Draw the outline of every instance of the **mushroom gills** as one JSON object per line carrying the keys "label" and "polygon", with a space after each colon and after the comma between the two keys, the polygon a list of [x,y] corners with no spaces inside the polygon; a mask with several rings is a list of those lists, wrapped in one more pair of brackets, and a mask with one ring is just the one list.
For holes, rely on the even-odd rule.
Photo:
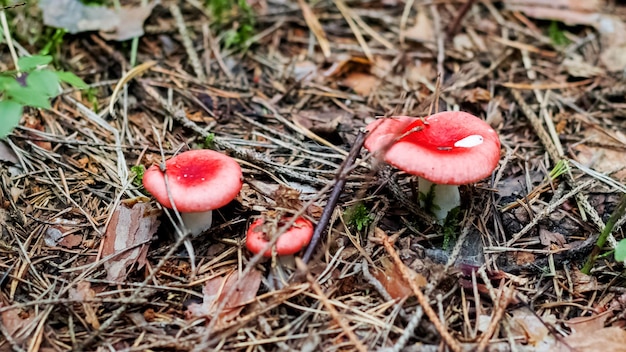
{"label": "mushroom gills", "polygon": [[[429,206],[430,209],[425,209],[431,212],[438,220],[441,225],[444,222],[449,212],[453,209],[460,206],[460,194],[457,185],[452,185],[436,184],[424,178],[420,177],[418,179],[418,184],[420,195],[420,206],[424,207]],[[425,199],[432,193],[433,195],[430,204],[426,204]]]}
{"label": "mushroom gills", "polygon": [[189,212],[181,213],[181,217],[186,229],[190,232],[191,236],[196,237],[204,232],[210,228],[212,224],[212,210],[202,212]]}

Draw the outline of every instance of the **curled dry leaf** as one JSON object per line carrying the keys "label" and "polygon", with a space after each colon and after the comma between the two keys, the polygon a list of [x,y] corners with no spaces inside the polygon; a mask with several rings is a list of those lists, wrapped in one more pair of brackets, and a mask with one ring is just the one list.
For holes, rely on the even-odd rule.
{"label": "curled dry leaf", "polygon": [[603,50],[599,58],[609,71],[620,71],[626,68],[626,25],[619,16],[601,12],[602,6],[599,0],[559,0],[555,1],[545,0],[507,0],[503,2],[509,11],[519,11],[530,17],[539,19],[560,21],[569,25],[582,25],[594,27],[600,34]]}
{"label": "curled dry leaf", "polygon": [[203,290],[203,304],[192,303],[188,306],[184,316],[188,319],[203,317],[210,319],[215,318],[216,310],[222,301],[228,300],[224,308],[217,317],[219,321],[217,325],[223,324],[237,317],[246,304],[255,298],[261,283],[261,271],[253,270],[245,277],[241,278],[242,282],[232,295],[226,296],[233,286],[237,284],[240,276],[237,270],[235,270],[226,275],[213,278],[205,283]]}
{"label": "curled dry leaf", "polygon": [[626,331],[618,327],[608,327],[591,332],[576,332],[564,338],[564,340],[567,344],[559,344],[557,349],[553,349],[556,351],[563,352],[575,351],[594,352],[620,351],[624,351],[624,346],[626,346]]}
{"label": "curled dry leaf", "polygon": [[91,325],[94,329],[98,329],[100,326],[96,312],[99,306],[100,305],[94,302],[93,301],[96,295],[89,282],[87,281],[79,281],[75,287],[70,288],[68,294],[70,299],[83,302],[81,303],[85,316],[85,321]]}
{"label": "curled dry leaf", "polygon": [[583,273],[575,267],[572,272],[572,279],[574,286],[574,293],[581,293],[598,290],[599,289],[598,285],[597,278]]}
{"label": "curled dry leaf", "polygon": [[595,314],[591,316],[576,317],[568,320],[564,323],[572,330],[573,333],[592,334],[596,331],[604,328],[605,323],[607,319],[613,316],[613,313],[610,309],[599,314]]}
{"label": "curled dry leaf", "polygon": [[103,6],[99,6],[85,5],[81,2],[77,0],[40,0],[39,5],[43,13],[44,24],[54,27],[66,29],[71,34],[88,31],[100,31],[100,33],[106,40],[113,40],[122,41],[143,35],[143,22],[148,18],[157,2],[153,2],[149,5],[131,8],[127,7],[123,7],[118,10],[113,10]]}
{"label": "curled dry leaf", "polygon": [[[555,337],[550,332],[550,331],[546,325],[552,323],[545,318],[541,318],[525,307],[524,307],[511,311],[512,319],[510,319],[511,331],[514,336],[521,336],[525,338],[527,345],[534,347],[538,351],[549,351],[554,348],[556,341]],[[554,316],[551,316],[549,320],[553,320]]]}
{"label": "curled dry leaf", "polygon": [[379,83],[379,79],[376,77],[370,74],[359,72],[352,72],[343,79],[341,83],[345,86],[349,87],[356,93],[362,96],[368,96],[372,91]]}
{"label": "curled dry leaf", "polygon": [[157,219],[158,212],[153,209],[148,203],[144,203],[139,202],[133,204],[121,203],[115,211],[106,230],[103,247],[102,256],[107,257],[114,254],[104,265],[107,272],[107,280],[117,282],[124,281],[128,273],[127,267],[136,263],[139,269],[145,265],[149,242],[156,231],[160,222]]}
{"label": "curled dry leaf", "polygon": [[[0,313],[0,322],[7,332],[13,339],[17,344],[23,343],[29,336],[28,332],[24,329],[34,320],[35,316],[28,313],[28,312],[17,309],[10,309]],[[2,308],[4,304],[0,303],[0,308]]]}
{"label": "curled dry leaf", "polygon": [[[396,299],[408,297],[414,294],[408,283],[406,283],[399,269],[387,258],[383,257],[380,261],[383,269],[372,270],[372,274],[383,286],[392,298]],[[427,283],[426,277],[414,271],[407,268],[408,271],[412,277],[412,279],[416,281],[419,287],[424,287]]]}

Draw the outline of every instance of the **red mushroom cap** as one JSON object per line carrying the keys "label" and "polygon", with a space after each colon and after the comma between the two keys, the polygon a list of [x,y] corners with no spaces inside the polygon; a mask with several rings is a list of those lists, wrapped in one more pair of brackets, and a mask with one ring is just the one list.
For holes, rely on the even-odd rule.
{"label": "red mushroom cap", "polygon": [[[236,197],[242,186],[242,172],[238,163],[233,159],[218,152],[207,150],[194,150],[181,153],[165,162],[168,179],[168,183],[173,201],[180,212],[202,212],[219,208],[227,204]],[[143,185],[157,200],[161,204],[166,207],[172,208],[168,195],[163,174],[158,165],[152,165],[143,175]]]}
{"label": "red mushroom cap", "polygon": [[422,177],[436,184],[460,185],[475,182],[488,176],[497,166],[500,155],[500,143],[496,132],[484,121],[468,113],[447,111],[435,114],[423,119],[413,117],[401,116],[377,120],[366,126],[370,133],[363,145],[372,152],[388,148],[384,156],[386,162],[406,172]]}
{"label": "red mushroom cap", "polygon": [[[312,223],[304,218],[300,217],[294,222],[293,226],[280,236],[275,245],[277,254],[280,255],[290,255],[296,253],[308,245],[313,235],[313,227]],[[257,254],[266,247],[269,242],[266,234],[263,229],[264,219],[260,218],[252,223],[248,229],[246,241],[246,247],[253,253]],[[264,254],[265,257],[271,257],[271,250],[267,250]],[[281,222],[287,223],[290,218],[285,218]]]}

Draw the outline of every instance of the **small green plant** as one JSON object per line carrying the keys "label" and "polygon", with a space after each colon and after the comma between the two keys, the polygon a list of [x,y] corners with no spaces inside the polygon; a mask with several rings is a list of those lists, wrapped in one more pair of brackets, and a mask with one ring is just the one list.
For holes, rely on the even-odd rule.
{"label": "small green plant", "polygon": [[461,210],[459,206],[449,211],[444,222],[442,230],[443,234],[443,241],[442,248],[446,251],[455,240],[456,240],[460,225],[459,219]]}
{"label": "small green plant", "polygon": [[435,211],[440,209],[438,205],[434,204],[435,196],[435,189],[437,185],[432,185],[427,193],[421,192],[419,192],[419,200],[423,203],[424,207],[423,207],[429,214],[434,215],[435,215]]}
{"label": "small green plant", "polygon": [[555,46],[563,46],[567,45],[571,42],[565,35],[565,31],[561,27],[557,21],[552,21],[548,29],[548,35]]}
{"label": "small green plant", "polygon": [[358,231],[362,230],[370,224],[373,220],[364,204],[359,203],[351,207],[350,207],[345,211],[344,216],[348,225],[355,227]]}
{"label": "small green plant", "polygon": [[65,82],[77,88],[86,88],[87,86],[82,80],[71,72],[55,71],[48,69],[47,65],[53,60],[51,56],[36,55],[20,58],[17,63],[20,71],[8,71],[0,73],[0,139],[5,138],[19,123],[24,106],[47,109],[51,108],[50,100],[60,93],[60,82]]}
{"label": "small green plant", "polygon": [[[609,236],[612,232],[619,219],[626,214],[626,194],[623,194],[619,202],[609,218],[604,228],[601,232],[592,251],[581,270],[582,273],[586,274],[590,274],[593,266],[596,260],[600,255],[601,251]],[[626,257],[626,244],[624,244],[624,240],[621,240],[616,247],[614,257],[616,261],[623,261]]]}
{"label": "small green plant", "polygon": [[246,0],[206,0],[206,6],[208,7],[215,22],[218,26],[222,27],[227,23],[232,22],[232,28],[226,30],[222,30],[223,36],[223,43],[225,48],[246,49],[250,44],[250,40],[254,34],[255,19],[254,12]]}
{"label": "small green plant", "polygon": [[549,176],[551,180],[555,180],[556,179],[567,172],[570,169],[566,160],[560,160],[549,173]]}
{"label": "small green plant", "polygon": [[215,149],[215,134],[211,133],[210,133],[205,137],[203,145],[203,149]]}
{"label": "small green plant", "polygon": [[146,170],[144,165],[136,165],[131,167],[131,171],[134,175],[133,184],[138,187],[142,187],[143,185],[143,178],[145,171]]}
{"label": "small green plant", "polygon": [[45,43],[43,47],[39,52],[39,55],[48,55],[57,52],[63,43],[64,36],[68,32],[64,29],[47,27],[42,35],[41,40]]}

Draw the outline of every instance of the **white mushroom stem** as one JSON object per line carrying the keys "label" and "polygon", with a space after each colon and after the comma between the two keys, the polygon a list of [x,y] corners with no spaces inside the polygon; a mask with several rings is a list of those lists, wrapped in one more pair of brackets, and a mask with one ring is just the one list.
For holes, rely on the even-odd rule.
{"label": "white mushroom stem", "polygon": [[[461,205],[460,200],[460,194],[457,185],[449,185],[435,184],[426,179],[419,177],[418,182],[419,192],[427,196],[434,186],[434,196],[432,200],[432,208],[427,210],[431,211],[439,221],[439,223],[443,223],[451,210]],[[420,198],[420,204],[423,208],[425,206],[424,201]]]}
{"label": "white mushroom stem", "polygon": [[193,212],[181,213],[181,217],[186,229],[190,232],[193,237],[196,237],[210,228],[212,224],[212,210],[204,212]]}

